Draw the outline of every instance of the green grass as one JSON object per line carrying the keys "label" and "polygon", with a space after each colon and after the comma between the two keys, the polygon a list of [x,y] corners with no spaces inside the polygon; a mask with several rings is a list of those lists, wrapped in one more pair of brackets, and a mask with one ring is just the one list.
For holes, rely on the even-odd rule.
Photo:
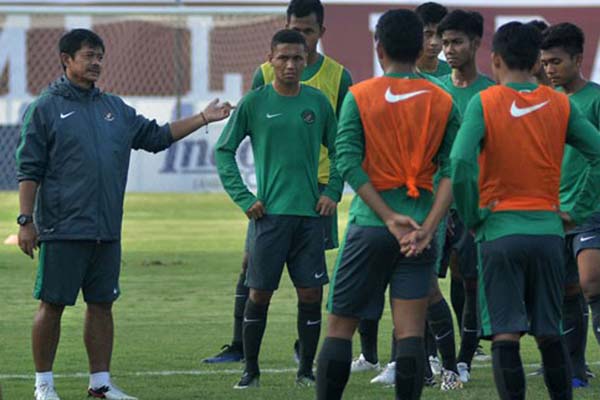
{"label": "green grass", "polygon": [[[223,195],[129,194],[127,198],[123,231],[122,297],[115,305],[116,336],[112,370],[116,383],[143,400],[222,399],[313,399],[313,390],[295,388],[293,368],[292,345],[295,335],[296,298],[286,273],[270,308],[268,326],[261,353],[261,369],[285,370],[277,373],[263,372],[259,391],[233,391],[232,386],[239,378],[242,364],[210,366],[199,363],[202,358],[212,355],[231,338],[233,290],[240,268],[246,223],[244,215]],[[30,327],[37,304],[31,297],[37,262],[29,260],[16,247],[0,245],[0,382],[5,400],[32,399],[33,366],[30,348]],[[66,310],[63,318],[62,335],[54,370],[55,374],[68,375],[55,380],[63,400],[85,399],[87,361],[82,341],[83,304],[80,298],[77,305]],[[461,393],[442,393],[436,389],[425,389],[423,399],[497,399],[489,365],[474,369],[472,382]],[[371,374],[357,374],[351,377],[345,399],[366,399],[393,398],[392,390],[370,385]],[[0,192],[0,240],[16,232],[17,194],[10,192]],[[390,317],[387,309],[380,328],[380,358],[385,361],[389,356]],[[547,399],[542,377],[528,378],[528,399]],[[540,359],[532,339],[526,338],[523,342],[522,351],[524,362],[531,365]],[[594,371],[600,375],[600,353],[590,333],[588,357]],[[600,399],[600,377],[588,389],[576,391],[576,399]],[[346,198],[341,208],[341,230],[345,227],[348,203]],[[171,376],[153,376],[150,372],[175,371]],[[328,252],[329,267],[333,265],[335,252]],[[443,290],[447,293],[447,281],[441,281]],[[72,376],[77,373],[85,373],[77,378]]]}

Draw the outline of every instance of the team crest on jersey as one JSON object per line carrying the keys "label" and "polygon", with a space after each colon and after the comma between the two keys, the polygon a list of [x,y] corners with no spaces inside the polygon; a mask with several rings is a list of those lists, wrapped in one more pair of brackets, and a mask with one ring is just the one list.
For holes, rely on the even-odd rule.
{"label": "team crest on jersey", "polygon": [[105,120],[109,122],[112,122],[115,118],[115,116],[110,112],[108,112],[104,117]]}
{"label": "team crest on jersey", "polygon": [[314,123],[316,119],[315,113],[311,110],[307,110],[309,109],[305,110],[301,113],[301,116],[304,122],[309,125]]}

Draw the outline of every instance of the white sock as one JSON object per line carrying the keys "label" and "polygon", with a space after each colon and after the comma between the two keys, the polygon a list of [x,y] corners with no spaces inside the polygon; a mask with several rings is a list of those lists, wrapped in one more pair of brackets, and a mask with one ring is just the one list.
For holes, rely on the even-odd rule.
{"label": "white sock", "polygon": [[107,370],[106,372],[101,372],[91,373],[89,383],[90,381],[90,387],[94,389],[96,389],[100,388],[104,386],[108,386],[110,382],[110,374]]}
{"label": "white sock", "polygon": [[35,375],[35,387],[38,388],[44,385],[51,386],[49,387],[54,387],[53,373],[52,371],[48,371],[46,372],[36,372]]}

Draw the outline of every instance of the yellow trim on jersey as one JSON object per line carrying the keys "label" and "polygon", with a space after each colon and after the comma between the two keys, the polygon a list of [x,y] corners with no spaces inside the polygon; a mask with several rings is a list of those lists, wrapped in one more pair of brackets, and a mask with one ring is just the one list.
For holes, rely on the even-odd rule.
{"label": "yellow trim on jersey", "polygon": [[[301,81],[305,84],[318,89],[327,97],[335,111],[337,107],[340,85],[343,72],[343,66],[327,56],[324,56],[323,62],[319,70],[307,81]],[[319,161],[318,180],[319,184],[327,184],[329,180],[329,169],[330,165],[327,148],[325,146],[321,146]],[[263,77],[264,84],[271,83],[275,77],[272,65],[267,61],[260,66]]]}

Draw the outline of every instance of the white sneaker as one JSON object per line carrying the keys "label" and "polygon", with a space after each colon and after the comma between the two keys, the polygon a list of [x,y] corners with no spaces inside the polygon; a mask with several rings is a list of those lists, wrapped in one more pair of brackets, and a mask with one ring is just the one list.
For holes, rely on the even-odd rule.
{"label": "white sneaker", "polygon": [[492,357],[491,356],[486,354],[481,346],[478,346],[475,353],[473,358],[475,361],[482,362],[490,361]]}
{"label": "white sneaker", "polygon": [[393,385],[395,382],[395,376],[396,362],[391,362],[386,365],[384,370],[370,381],[370,383],[377,383],[387,385]]}
{"label": "white sneaker", "polygon": [[364,358],[362,353],[358,358],[352,361],[351,368],[351,373],[357,372],[376,371],[380,370],[380,366],[379,362],[375,363],[371,363]]}
{"label": "white sneaker", "polygon": [[440,361],[438,357],[430,355],[429,357],[429,361],[431,369],[432,372],[434,376],[436,375],[440,375],[442,371],[442,366]]}
{"label": "white sneaker", "polygon": [[442,381],[440,387],[441,391],[457,390],[463,388],[463,384],[460,379],[458,374],[451,370],[445,370],[445,368],[442,372]]}
{"label": "white sneaker", "polygon": [[60,400],[59,396],[58,395],[53,386],[52,386],[45,384],[43,385],[39,385],[41,386],[35,388],[34,394],[35,400]]}
{"label": "white sneaker", "polygon": [[103,386],[99,388],[88,388],[88,396],[94,398],[101,398],[109,400],[138,400],[137,398],[126,394],[120,389],[111,382],[107,386]]}
{"label": "white sneaker", "polygon": [[460,382],[465,383],[469,382],[470,378],[470,372],[467,363],[463,362],[459,362],[458,364],[457,362],[457,369],[459,374]]}

